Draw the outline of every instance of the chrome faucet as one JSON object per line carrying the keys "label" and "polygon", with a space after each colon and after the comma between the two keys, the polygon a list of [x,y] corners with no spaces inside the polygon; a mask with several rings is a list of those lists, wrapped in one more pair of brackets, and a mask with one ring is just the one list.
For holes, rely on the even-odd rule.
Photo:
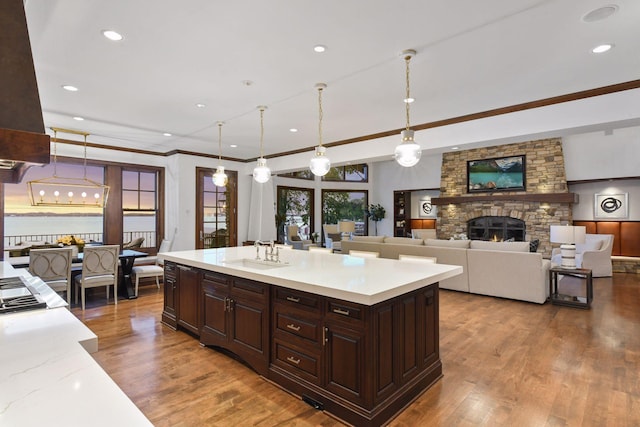
{"label": "chrome faucet", "polygon": [[254,247],[256,248],[256,260],[261,260],[260,256],[259,255],[259,250],[260,246],[264,244],[265,243],[260,240],[256,240],[254,243]]}

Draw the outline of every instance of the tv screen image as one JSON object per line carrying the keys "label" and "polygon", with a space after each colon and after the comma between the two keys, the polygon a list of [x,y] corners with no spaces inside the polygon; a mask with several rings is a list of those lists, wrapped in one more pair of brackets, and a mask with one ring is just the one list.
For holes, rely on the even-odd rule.
{"label": "tv screen image", "polygon": [[525,167],[526,163],[524,154],[518,156],[504,157],[479,160],[472,160],[467,162],[467,184],[469,193],[478,192],[508,191],[525,190]]}

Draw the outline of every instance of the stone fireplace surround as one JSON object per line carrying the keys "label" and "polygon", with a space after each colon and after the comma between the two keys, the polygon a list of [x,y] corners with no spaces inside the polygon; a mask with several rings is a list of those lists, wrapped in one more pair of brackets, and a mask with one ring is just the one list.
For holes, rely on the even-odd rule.
{"label": "stone fireplace surround", "polygon": [[[575,201],[575,195],[568,192],[561,139],[553,138],[499,146],[444,153],[442,163],[440,197],[432,199],[432,203],[439,206],[436,226],[439,238],[447,239],[456,234],[467,233],[467,220],[483,216],[506,216],[524,221],[526,225],[525,241],[539,239],[540,243],[538,250],[546,259],[551,257],[551,245],[549,241],[549,233],[550,225],[572,223],[572,205]],[[467,161],[521,155],[526,155],[526,191],[511,192],[467,193]]]}

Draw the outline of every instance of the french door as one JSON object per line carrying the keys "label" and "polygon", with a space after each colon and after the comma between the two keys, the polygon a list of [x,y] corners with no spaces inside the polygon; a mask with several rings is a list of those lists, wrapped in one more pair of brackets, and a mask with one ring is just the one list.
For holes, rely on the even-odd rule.
{"label": "french door", "polygon": [[226,170],[228,181],[226,187],[218,187],[213,184],[212,179],[214,171],[208,168],[197,167],[196,175],[196,249],[237,246],[237,172]]}

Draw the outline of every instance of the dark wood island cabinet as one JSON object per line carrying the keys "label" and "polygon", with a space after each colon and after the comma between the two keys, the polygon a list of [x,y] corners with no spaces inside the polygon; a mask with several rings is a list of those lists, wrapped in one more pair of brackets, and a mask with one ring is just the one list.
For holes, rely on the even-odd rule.
{"label": "dark wood island cabinet", "polygon": [[376,426],[384,424],[405,408],[411,401],[442,376],[442,367],[439,356],[438,283],[428,283],[380,302],[369,305],[271,283],[269,279],[257,280],[216,271],[171,262],[166,262],[165,307],[162,318],[168,326],[185,330],[198,336],[203,345],[223,348],[236,354],[261,375],[311,404],[350,424],[361,426]]}

